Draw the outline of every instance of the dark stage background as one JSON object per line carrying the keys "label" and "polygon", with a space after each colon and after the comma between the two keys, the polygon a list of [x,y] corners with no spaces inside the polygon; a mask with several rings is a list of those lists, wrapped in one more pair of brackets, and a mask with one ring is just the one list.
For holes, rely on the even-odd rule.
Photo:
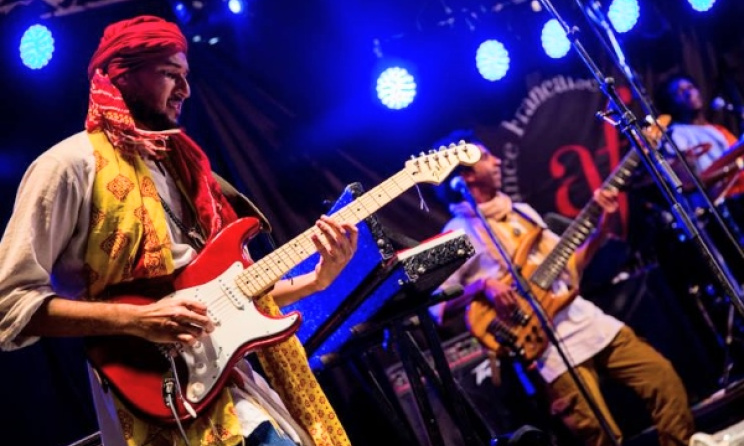
{"label": "dark stage background", "polygon": [[[470,127],[505,159],[505,176],[509,194],[531,203],[539,212],[574,217],[629,147],[614,128],[596,120],[593,114],[607,104],[576,54],[555,61],[541,51],[539,32],[549,14],[532,10],[528,1],[392,0],[355,2],[260,0],[245,1],[246,12],[236,17],[225,14],[225,2],[205,0],[203,10],[182,27],[189,38],[203,37],[189,48],[192,96],[184,108],[183,127],[207,150],[215,169],[261,206],[275,227],[274,237],[280,244],[310,226],[347,184],[360,181],[367,190],[402,169],[406,158],[429,148],[452,129]],[[144,12],[174,19],[172,1],[123,1],[74,13],[38,19],[52,10],[45,1],[17,2],[0,0],[0,186],[5,197],[0,203],[0,228],[9,218],[16,188],[27,165],[51,145],[83,128],[88,88],[85,69],[106,24]],[[674,277],[676,272],[702,269],[692,249],[678,241],[674,230],[644,209],[664,206],[651,187],[635,187],[625,200],[618,229],[623,238],[604,249],[589,276],[589,296],[625,318],[677,364],[694,401],[699,401],[716,387],[715,379],[721,372],[722,355],[713,331],[706,328],[684,281]],[[741,105],[740,88],[744,86],[744,4],[737,0],[718,0],[711,12],[697,13],[681,0],[642,0],[640,23],[621,38],[629,60],[648,90],[670,73],[685,72],[696,77],[706,99],[719,95]],[[0,397],[3,444],[64,445],[97,429],[89,404],[82,355],[76,340],[46,340],[20,351],[0,353]],[[418,192],[410,190],[378,214],[386,230],[420,241],[437,233],[447,219],[447,211],[436,199],[431,185],[419,188],[430,210],[422,210]],[[418,94],[411,107],[398,111],[387,110],[375,99],[374,80],[382,63],[391,58],[406,60],[417,78]],[[55,54],[48,67],[34,72],[21,65],[17,46],[24,28],[39,20],[55,33]],[[489,83],[479,76],[474,63],[475,48],[485,38],[499,38],[511,49],[511,69],[503,80]],[[608,73],[618,75],[570,0],[556,0],[556,6],[583,29],[581,39]],[[386,431],[383,418],[370,413],[367,424],[349,420],[354,444],[374,444],[374,432]],[[738,131],[736,119],[719,113],[712,117]],[[608,282],[620,272],[629,272],[630,280],[611,287]],[[353,382],[345,390],[329,389],[347,395],[356,393]],[[84,1],[67,1],[59,5],[86,5]],[[711,280],[702,273],[696,283],[705,284]],[[216,45],[206,43],[209,37],[220,37]]]}

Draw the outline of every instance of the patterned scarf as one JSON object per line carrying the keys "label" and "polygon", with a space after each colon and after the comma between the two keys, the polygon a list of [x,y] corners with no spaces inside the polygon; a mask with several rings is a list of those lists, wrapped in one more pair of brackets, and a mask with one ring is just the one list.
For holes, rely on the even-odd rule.
{"label": "patterned scarf", "polygon": [[[237,217],[219,192],[205,156],[197,146],[180,131],[148,132],[137,129],[120,92],[99,70],[92,79],[86,129],[94,150],[96,173],[93,186],[91,220],[85,263],[88,279],[88,297],[96,300],[107,286],[137,279],[150,279],[171,274],[174,270],[171,243],[167,230],[167,219],[153,180],[143,158],[147,156],[168,157],[184,187],[195,198],[195,207],[200,210],[198,221],[214,236],[226,224]],[[237,445],[243,437],[230,393],[226,388],[212,406],[185,430],[191,444],[208,445]],[[114,396],[124,438],[129,446],[152,445],[169,445],[180,436],[176,430],[153,425],[137,417]],[[166,150],[169,139],[175,149]]]}
{"label": "patterned scarf", "polygon": [[[219,186],[213,179],[207,158],[194,142],[181,131],[151,132],[137,129],[120,93],[107,76],[97,71],[91,80],[90,103],[86,126],[95,147],[108,146],[111,150],[96,150],[97,168],[95,190],[93,220],[91,226],[100,229],[91,233],[86,260],[90,278],[89,295],[95,296],[108,285],[128,280],[161,276],[173,272],[172,256],[165,226],[166,218],[147,168],[142,161],[143,156],[168,157],[188,196],[193,197],[199,223],[208,231],[209,238],[214,237],[224,225],[236,219],[236,215],[221,193]],[[348,446],[350,442],[334,411],[309,367],[304,349],[295,336],[285,341],[257,352],[270,381],[282,398],[291,414],[308,432],[317,446]],[[200,444],[209,445],[221,440],[224,444],[237,444],[236,429],[239,430],[233,404],[226,390],[209,412],[206,421],[196,421],[186,433]],[[156,444],[174,433],[148,424],[136,418],[119,403],[117,408],[129,445]],[[271,296],[265,296],[255,303],[268,314],[278,315],[280,311]],[[111,245],[116,247],[116,261],[111,260]],[[102,174],[107,166],[116,167],[107,175]]]}

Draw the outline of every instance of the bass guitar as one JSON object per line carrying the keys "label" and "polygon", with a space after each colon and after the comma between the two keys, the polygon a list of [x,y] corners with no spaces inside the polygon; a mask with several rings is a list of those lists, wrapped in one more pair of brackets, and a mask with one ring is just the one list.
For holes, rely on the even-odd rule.
{"label": "bass guitar", "polygon": [[[528,260],[530,254],[542,236],[543,228],[537,227],[525,234],[512,259],[514,264],[528,280],[532,293],[551,320],[560,311],[568,306],[577,295],[577,289],[570,289],[557,295],[552,292],[553,283],[565,269],[568,259],[593,231],[603,209],[593,200],[587,204],[564,232],[551,252],[538,264]],[[466,318],[472,334],[485,346],[498,354],[513,354],[528,364],[541,356],[548,346],[548,339],[539,320],[527,299],[519,298],[512,305],[508,305],[508,311],[497,312],[483,292],[479,290],[467,309]],[[624,158],[602,185],[603,189],[612,188],[619,189],[624,186],[641,160],[636,150],[631,150]],[[512,285],[515,279],[507,273],[501,281],[507,285]]]}

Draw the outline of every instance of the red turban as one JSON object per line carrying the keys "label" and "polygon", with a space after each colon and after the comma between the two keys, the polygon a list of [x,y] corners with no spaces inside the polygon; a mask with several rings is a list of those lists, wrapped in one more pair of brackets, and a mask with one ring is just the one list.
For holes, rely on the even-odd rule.
{"label": "red turban", "polygon": [[109,25],[105,30],[98,48],[92,57],[88,69],[88,75],[91,80],[96,69],[100,69],[112,79],[130,70],[135,69],[148,61],[187,51],[187,41],[177,25],[158,17],[145,15],[122,21]]}

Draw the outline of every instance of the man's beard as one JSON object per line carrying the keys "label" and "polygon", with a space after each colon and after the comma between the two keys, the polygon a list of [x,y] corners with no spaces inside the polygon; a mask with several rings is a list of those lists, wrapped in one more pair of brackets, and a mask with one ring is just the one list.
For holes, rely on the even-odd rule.
{"label": "man's beard", "polygon": [[158,112],[144,102],[139,100],[136,98],[132,98],[127,104],[135,121],[145,125],[149,130],[158,131],[168,130],[178,128],[178,122],[175,122],[168,117],[165,113]]}

